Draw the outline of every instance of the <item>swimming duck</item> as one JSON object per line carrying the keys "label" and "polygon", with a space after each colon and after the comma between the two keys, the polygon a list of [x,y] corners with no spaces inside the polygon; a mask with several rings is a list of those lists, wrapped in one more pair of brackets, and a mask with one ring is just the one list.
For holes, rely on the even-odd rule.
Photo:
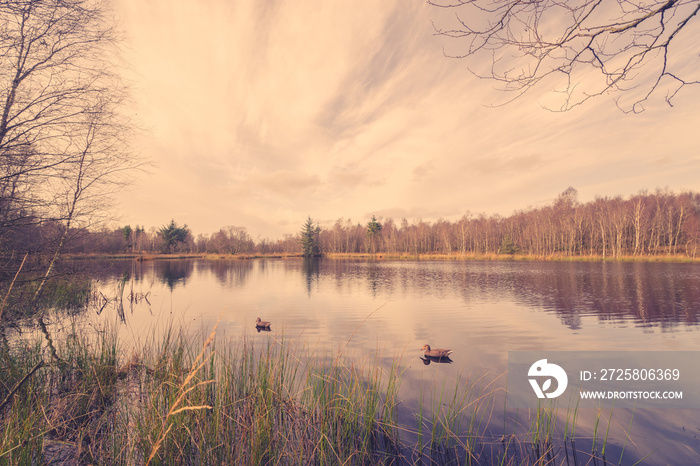
{"label": "swimming duck", "polygon": [[421,351],[425,350],[425,357],[430,358],[442,359],[443,358],[449,358],[449,356],[452,352],[452,350],[446,349],[433,349],[427,344],[420,349]]}
{"label": "swimming duck", "polygon": [[256,320],[256,328],[260,328],[269,329],[271,324],[270,322],[266,321],[261,321],[261,320],[259,316]]}

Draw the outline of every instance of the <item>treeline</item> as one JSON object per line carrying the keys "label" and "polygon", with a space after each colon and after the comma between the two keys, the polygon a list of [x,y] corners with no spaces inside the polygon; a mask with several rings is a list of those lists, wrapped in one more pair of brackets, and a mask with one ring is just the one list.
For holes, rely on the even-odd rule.
{"label": "treeline", "polygon": [[[625,199],[621,197],[601,197],[587,203],[578,203],[576,190],[570,187],[548,205],[516,212],[508,217],[465,214],[460,220],[452,222],[442,219],[432,222],[373,218],[367,225],[340,218],[333,226],[316,228],[318,248],[324,253],[455,254],[509,254],[617,257],[626,256],[680,254],[695,258],[700,244],[700,194],[691,192],[677,194],[667,190],[658,190],[653,193],[643,192]],[[169,245],[160,230],[128,227],[114,231],[88,232],[77,236],[68,249],[74,252],[92,253],[145,252],[176,252],[230,254],[302,253],[301,231],[275,241],[267,239],[253,239],[244,227],[224,227],[214,234],[193,236],[188,230],[182,241]]]}
{"label": "treeline", "polygon": [[152,227],[148,230],[138,225],[134,228],[127,226],[116,229],[105,229],[98,231],[76,231],[65,252],[77,254],[130,254],[149,253],[156,254],[179,253],[216,254],[233,254],[301,253],[301,249],[298,235],[285,235],[284,239],[273,241],[266,239],[254,240],[245,227],[227,226],[212,234],[200,234],[195,237],[186,225],[180,226],[174,222],[159,229]]}
{"label": "treeline", "polygon": [[353,225],[348,221],[339,220],[332,228],[321,231],[320,240],[323,252],[350,253],[375,251],[390,253],[413,254],[439,253],[452,254],[525,254],[539,256],[559,255],[616,257],[639,255],[682,254],[695,258],[700,241],[700,194],[689,192],[675,194],[667,190],[660,190],[652,194],[640,193],[625,200],[621,197],[600,198],[588,203],[578,203],[576,189],[568,188],[550,205],[516,212],[508,217],[466,214],[457,222],[441,220],[432,223],[421,221],[410,223],[404,218],[398,226],[392,219],[384,220],[379,234],[371,234],[371,221],[367,226]]}

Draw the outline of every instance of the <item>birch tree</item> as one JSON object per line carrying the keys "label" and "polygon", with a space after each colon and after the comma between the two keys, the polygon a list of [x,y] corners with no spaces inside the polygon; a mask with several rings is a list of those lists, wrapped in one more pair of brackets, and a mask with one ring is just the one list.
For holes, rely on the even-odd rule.
{"label": "birch tree", "polygon": [[[45,276],[34,299],[40,296],[44,281],[51,273],[73,229],[90,225],[104,213],[112,193],[127,182],[129,174],[139,164],[130,149],[128,137],[132,127],[122,110],[126,92],[118,74],[117,37],[106,2],[83,0],[0,0],[0,237],[13,238],[0,246],[0,253],[7,254],[9,249],[24,248],[36,253],[48,254]],[[47,223],[60,224],[52,251],[41,250],[42,245],[24,242],[21,235],[15,233],[22,228],[42,225]]]}

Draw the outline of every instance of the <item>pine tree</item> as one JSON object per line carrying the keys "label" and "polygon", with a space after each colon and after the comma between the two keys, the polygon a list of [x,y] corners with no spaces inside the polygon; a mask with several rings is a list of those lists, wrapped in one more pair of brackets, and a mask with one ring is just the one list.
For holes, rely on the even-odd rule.
{"label": "pine tree", "polygon": [[126,245],[126,249],[128,252],[128,250],[133,248],[133,231],[130,225],[126,225],[126,226],[122,228],[122,233],[125,240]]}
{"label": "pine tree", "polygon": [[190,231],[186,224],[180,228],[172,219],[170,224],[162,227],[158,232],[159,235],[164,241],[167,252],[172,252],[175,246],[179,243],[186,243],[190,235]]}
{"label": "pine tree", "polygon": [[302,252],[304,256],[311,257],[316,255],[320,255],[320,245],[319,241],[320,227],[314,224],[313,220],[309,216],[304,224],[300,233],[300,241],[302,248]]}
{"label": "pine tree", "polygon": [[514,242],[510,236],[505,235],[502,240],[501,245],[498,251],[498,254],[505,254],[514,255],[520,251],[519,246]]}
{"label": "pine tree", "polygon": [[380,233],[382,229],[382,225],[378,222],[375,216],[373,214],[372,220],[368,223],[367,228],[367,236],[370,242],[370,246],[372,253],[376,253],[376,238]]}

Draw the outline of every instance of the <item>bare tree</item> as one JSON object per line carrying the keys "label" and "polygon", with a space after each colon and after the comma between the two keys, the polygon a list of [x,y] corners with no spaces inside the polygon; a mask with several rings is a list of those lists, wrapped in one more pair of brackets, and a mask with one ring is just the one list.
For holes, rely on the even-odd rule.
{"label": "bare tree", "polygon": [[[667,90],[666,101],[670,104],[683,87],[700,82],[697,74],[698,46],[694,36],[698,34],[700,1],[696,0],[479,0],[429,0],[430,5],[455,10],[455,20],[451,25],[435,24],[437,34],[456,40],[456,53],[445,51],[448,56],[470,58],[470,68],[477,76],[495,79],[518,97],[540,83],[557,84],[564,97],[559,110],[567,110],[597,96],[618,91],[616,101],[623,110],[639,112],[653,93],[662,89]],[[621,97],[629,92],[632,97],[631,102],[622,102]]]}
{"label": "bare tree", "polygon": [[[0,237],[21,226],[51,223],[60,225],[58,237],[54,239],[45,277],[49,276],[72,230],[76,227],[86,227],[105,211],[112,192],[126,182],[128,172],[140,165],[129,148],[128,139],[132,126],[121,110],[126,93],[118,74],[117,36],[112,26],[108,5],[98,0],[0,0]],[[5,243],[0,249],[1,253],[18,246]],[[37,246],[24,243],[21,247],[37,250]]]}
{"label": "bare tree", "polygon": [[62,231],[34,298],[35,303],[40,296],[46,281],[51,275],[57,261],[65,246],[75,222],[79,222],[86,228],[103,217],[102,211],[108,206],[109,194],[126,183],[124,177],[134,166],[130,153],[123,151],[126,143],[122,137],[123,125],[119,124],[108,103],[101,102],[80,114],[76,129],[74,129],[66,153],[72,155],[65,160],[56,176],[48,178],[48,184],[52,185],[53,199],[53,216],[61,220]]}

